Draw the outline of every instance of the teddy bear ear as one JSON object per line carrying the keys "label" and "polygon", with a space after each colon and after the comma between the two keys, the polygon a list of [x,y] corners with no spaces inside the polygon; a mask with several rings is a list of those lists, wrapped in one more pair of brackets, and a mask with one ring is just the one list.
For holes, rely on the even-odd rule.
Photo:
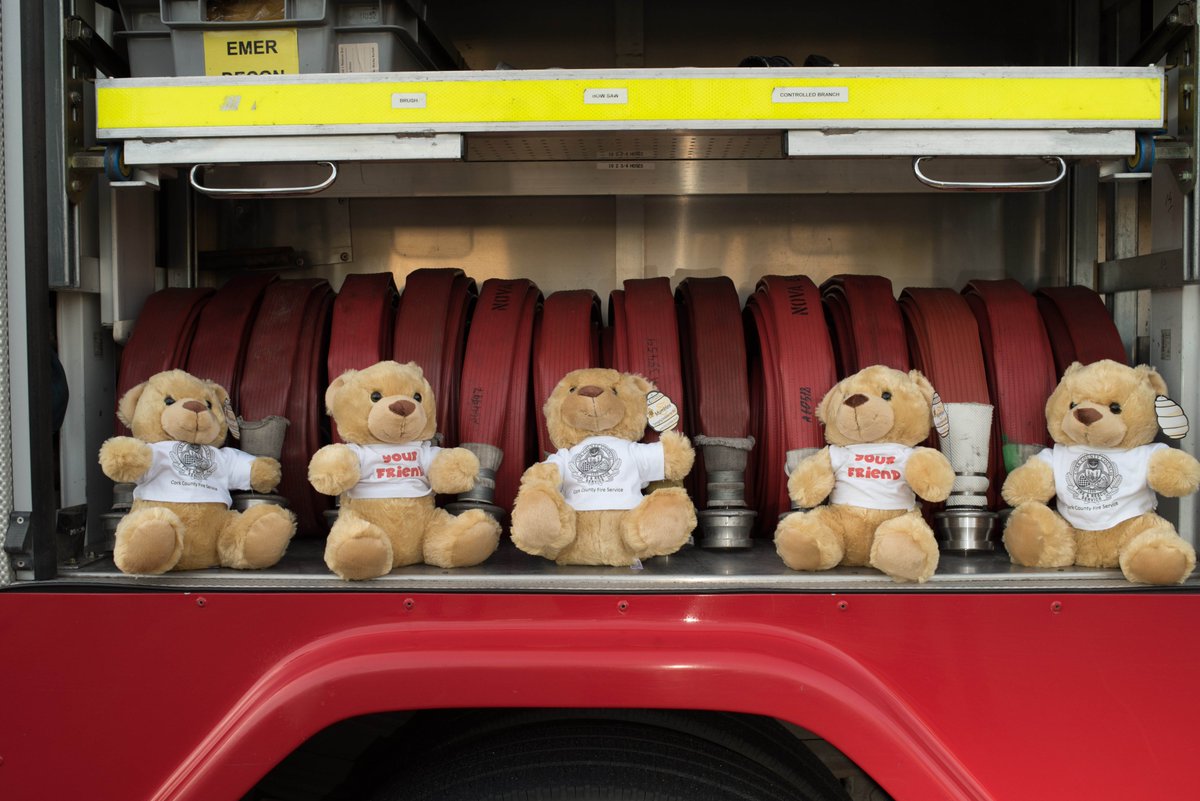
{"label": "teddy bear ear", "polygon": [[117,411],[117,418],[127,427],[132,429],[132,422],[136,409],[137,404],[149,382],[142,382],[130,389],[123,395],[118,404]]}
{"label": "teddy bear ear", "polygon": [[413,361],[408,361],[403,367],[414,370],[416,371],[418,378],[424,379],[424,375],[423,371],[421,367],[417,362]]}
{"label": "teddy bear ear", "polygon": [[918,370],[913,369],[908,372],[909,378],[917,387],[927,402],[932,406],[936,393],[930,381]]}
{"label": "teddy bear ear", "polygon": [[1078,372],[1084,365],[1078,361],[1073,361],[1066,369],[1063,374],[1062,378],[1066,378]]}
{"label": "teddy bear ear", "polygon": [[221,408],[226,424],[228,433],[235,439],[240,439],[240,425],[228,394],[224,387],[210,380],[204,380],[205,388],[216,398]]}
{"label": "teddy bear ear", "polygon": [[335,398],[351,377],[357,373],[357,370],[349,369],[329,384],[325,394],[325,404],[327,413],[332,414],[332,406]]}
{"label": "teddy bear ear", "polygon": [[652,382],[640,375],[634,374],[630,374],[625,378],[630,383],[643,395],[647,394],[655,388]]}
{"label": "teddy bear ear", "polygon": [[1139,376],[1140,380],[1147,382],[1157,395],[1167,396],[1168,392],[1167,386],[1164,380],[1154,367],[1147,365],[1139,365],[1135,369]]}

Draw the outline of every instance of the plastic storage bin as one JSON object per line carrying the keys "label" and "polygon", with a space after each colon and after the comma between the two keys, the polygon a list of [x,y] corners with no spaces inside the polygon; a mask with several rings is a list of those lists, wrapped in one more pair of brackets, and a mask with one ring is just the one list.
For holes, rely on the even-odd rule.
{"label": "plastic storage bin", "polygon": [[[126,44],[132,77],[143,77],[395,71],[460,68],[463,62],[452,47],[436,39],[425,20],[411,4],[400,0],[285,0],[282,19],[208,20],[207,0],[121,0],[120,9],[126,29],[115,35]],[[253,10],[254,3],[245,3],[247,13]]]}

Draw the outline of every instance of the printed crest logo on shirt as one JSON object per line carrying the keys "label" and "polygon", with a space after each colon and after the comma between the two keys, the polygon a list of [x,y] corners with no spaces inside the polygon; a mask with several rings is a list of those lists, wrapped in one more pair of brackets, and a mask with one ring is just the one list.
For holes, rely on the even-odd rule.
{"label": "printed crest logo on shirt", "polygon": [[1089,453],[1081,456],[1074,461],[1067,472],[1067,484],[1071,493],[1076,499],[1088,503],[1096,503],[1106,501],[1116,494],[1122,481],[1122,477],[1113,462],[1101,454]]}
{"label": "printed crest logo on shirt", "polygon": [[170,451],[170,458],[173,467],[178,474],[197,480],[207,479],[216,471],[217,465],[214,456],[213,449],[208,446],[182,442],[177,442]]}
{"label": "printed crest logo on shirt", "polygon": [[579,482],[589,484],[600,484],[609,481],[617,475],[621,466],[621,460],[613,449],[603,444],[595,443],[589,445],[573,457],[569,464],[572,473]]}

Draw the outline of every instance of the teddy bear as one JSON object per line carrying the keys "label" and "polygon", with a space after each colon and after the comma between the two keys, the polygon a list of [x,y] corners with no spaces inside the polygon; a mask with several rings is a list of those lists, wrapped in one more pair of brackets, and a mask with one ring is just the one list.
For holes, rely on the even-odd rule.
{"label": "teddy bear", "polygon": [[472,488],[481,468],[476,455],[463,448],[442,448],[433,444],[437,426],[435,395],[419,364],[382,361],[361,370],[347,370],[330,384],[325,395],[326,408],[344,442],[324,446],[313,455],[309,467],[309,482],[322,494],[341,496],[337,518],[328,535],[324,557],[328,567],[343,580],[362,580],[382,576],[396,567],[424,563],[445,568],[472,566],[481,563],[495,551],[501,534],[498,522],[477,508],[456,517],[435,506],[434,493],[462,493]]}
{"label": "teddy bear", "polygon": [[282,557],[297,527],[292,513],[277,504],[259,503],[240,513],[231,509],[231,488],[268,493],[281,481],[281,466],[276,459],[255,456],[224,445],[228,429],[237,427],[225,388],[177,369],[158,373],[127,391],[118,404],[118,417],[134,435],[112,437],[101,446],[99,460],[104,474],[115,481],[136,483],[131,509],[120,521],[115,532],[114,562],[125,573],[151,574],[219,566],[254,570],[271,566]]}
{"label": "teddy bear", "polygon": [[558,451],[524,471],[512,512],[511,537],[517,548],[565,564],[627,566],[646,558],[674,553],[686,543],[697,522],[694,506],[682,486],[661,486],[644,496],[641,491],[652,481],[681,481],[693,467],[694,453],[686,435],[670,430],[662,432],[657,442],[640,443],[647,424],[647,398],[655,388],[645,377],[603,368],[587,368],[567,373],[553,389],[543,408],[550,440]]}
{"label": "teddy bear", "polygon": [[[1007,476],[1001,495],[1012,508],[1002,539],[1014,564],[1035,567],[1065,567],[1073,564],[1092,567],[1119,567],[1130,582],[1164,585],[1184,582],[1195,566],[1195,549],[1179,536],[1172,524],[1155,513],[1157,493],[1176,498],[1195,492],[1200,484],[1200,464],[1191,454],[1154,441],[1160,426],[1187,420],[1168,397],[1164,380],[1151,366],[1130,367],[1108,359],[1084,365],[1076,362],[1067,369],[1046,404],[1046,423],[1055,445],[1034,455]],[[1046,504],[1055,497],[1057,512]],[[1184,425],[1169,434],[1187,433]]]}
{"label": "teddy bear", "polygon": [[[816,410],[829,445],[799,463],[788,479],[788,494],[798,506],[812,511],[791,513],[778,523],[775,538],[776,550],[787,566],[797,570],[825,570],[838,565],[873,566],[897,581],[926,582],[936,570],[939,555],[935,536],[918,509],[917,496],[932,503],[947,499],[955,476],[947,457],[935,449],[917,446],[930,435],[934,391],[928,380],[916,369],[907,373],[876,364],[842,380],[826,393]],[[828,497],[829,505],[818,506]]]}

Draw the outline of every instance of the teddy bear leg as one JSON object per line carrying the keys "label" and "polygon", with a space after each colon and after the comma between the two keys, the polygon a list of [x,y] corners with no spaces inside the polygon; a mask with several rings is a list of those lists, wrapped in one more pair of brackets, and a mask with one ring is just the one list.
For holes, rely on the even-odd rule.
{"label": "teddy bear leg", "polygon": [[513,542],[519,549],[529,554],[554,559],[576,539],[574,510],[568,505],[557,490],[541,486],[522,485],[514,504],[512,512],[511,535]]}
{"label": "teddy bear leg", "polygon": [[256,504],[242,513],[231,511],[217,541],[217,550],[222,566],[240,569],[261,569],[276,564],[283,555],[296,529],[295,517],[291,512],[275,504]]}
{"label": "teddy bear leg", "polygon": [[344,580],[360,580],[374,578],[387,574],[393,568],[393,550],[390,540],[382,529],[357,514],[344,509],[340,513],[328,536],[325,552],[325,561],[330,570]]}
{"label": "teddy bear leg", "polygon": [[939,551],[933,532],[925,521],[915,510],[883,522],[876,530],[870,552],[869,564],[885,573],[896,581],[924,583],[934,574],[939,560]]}
{"label": "teddy bear leg", "polygon": [[685,490],[679,487],[668,487],[655,490],[622,518],[620,527],[623,540],[639,559],[674,553],[684,545],[697,523],[694,507]]}
{"label": "teddy bear leg", "polygon": [[1069,526],[1063,518],[1043,504],[1035,502],[1025,502],[1016,507],[1009,516],[1002,538],[1012,562],[1019,565],[1031,567],[1064,567],[1074,564],[1076,556],[1076,542]]}
{"label": "teddy bear leg", "polygon": [[795,570],[817,571],[830,569],[841,562],[845,554],[844,536],[838,519],[829,507],[821,506],[806,512],[795,512],[784,517],[776,527],[775,544],[777,552],[787,566]]}
{"label": "teddy bear leg", "polygon": [[496,520],[480,509],[472,509],[456,517],[441,509],[436,509],[432,515],[423,543],[423,557],[425,563],[445,568],[466,567],[480,564],[494,552],[498,544],[500,533],[500,526]]}
{"label": "teddy bear leg", "polygon": [[1125,577],[1131,582],[1160,585],[1178,584],[1184,582],[1194,569],[1196,560],[1194,548],[1180,537],[1169,522],[1152,513],[1143,516],[1149,525],[1134,537],[1121,549],[1119,563]]}
{"label": "teddy bear leg", "polygon": [[184,525],[177,515],[168,509],[151,507],[132,511],[121,520],[115,533],[114,562],[122,572],[136,574],[160,574],[171,570],[179,561],[184,549],[183,541]]}

